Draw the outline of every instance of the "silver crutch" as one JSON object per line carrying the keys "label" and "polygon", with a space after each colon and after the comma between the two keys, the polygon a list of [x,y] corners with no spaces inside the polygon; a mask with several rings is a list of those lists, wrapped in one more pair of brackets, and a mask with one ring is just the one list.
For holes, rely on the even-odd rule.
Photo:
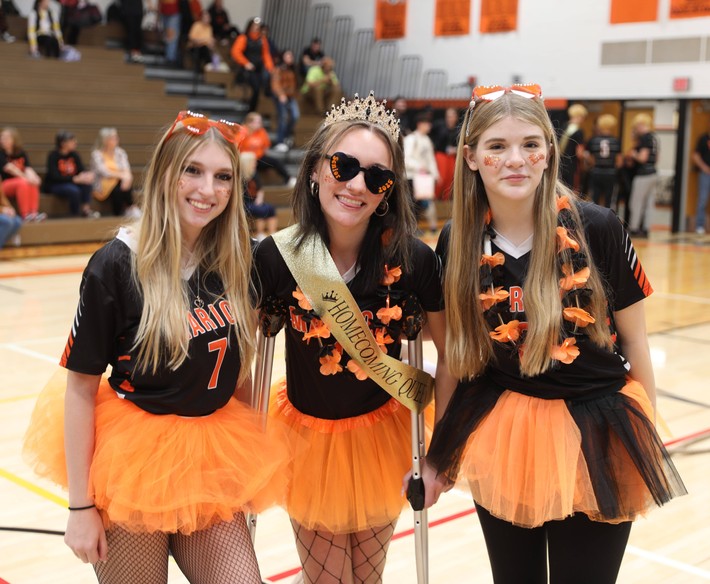
{"label": "silver crutch", "polygon": [[[423,412],[418,413],[411,411],[411,420],[412,473],[407,490],[407,498],[412,506],[414,518],[415,552],[418,584],[428,584],[429,579],[428,562],[428,513],[424,507],[425,497],[425,488],[421,473],[422,460],[425,454],[425,421]],[[408,360],[410,365],[419,369],[423,369],[423,361],[422,340],[420,335],[423,319],[421,307],[413,316],[406,318],[403,324],[403,331],[408,340]]]}
{"label": "silver crutch", "polygon": [[[251,406],[261,415],[264,426],[266,425],[270,395],[275,339],[285,322],[286,318],[286,308],[280,300],[269,298],[264,301],[259,313],[259,324],[257,332],[257,344],[255,368],[251,399]],[[257,518],[256,513],[248,513],[246,519],[252,543],[255,541]]]}

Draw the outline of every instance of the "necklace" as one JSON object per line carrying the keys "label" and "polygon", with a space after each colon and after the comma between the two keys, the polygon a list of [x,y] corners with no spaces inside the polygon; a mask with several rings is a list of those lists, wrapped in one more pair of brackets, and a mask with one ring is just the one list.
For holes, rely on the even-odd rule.
{"label": "necklace", "polygon": [[196,269],[197,279],[197,292],[193,303],[195,307],[200,309],[204,308],[204,302],[200,295],[200,275],[199,264]]}

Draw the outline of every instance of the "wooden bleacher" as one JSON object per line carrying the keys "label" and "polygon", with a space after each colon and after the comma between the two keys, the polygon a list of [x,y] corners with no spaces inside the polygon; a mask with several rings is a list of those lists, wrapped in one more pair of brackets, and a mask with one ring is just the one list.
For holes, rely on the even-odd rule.
{"label": "wooden bleacher", "polygon": [[[18,129],[33,167],[41,175],[45,173],[47,155],[54,147],[54,137],[60,129],[72,131],[79,141],[78,151],[87,166],[99,130],[103,127],[117,127],[122,147],[127,151],[138,186],[146,163],[162,129],[173,120],[176,112],[187,107],[186,97],[166,95],[164,81],[145,79],[143,66],[125,63],[123,51],[106,49],[106,40],[122,35],[121,27],[116,22],[83,30],[78,45],[82,58],[77,62],[64,62],[53,59],[35,59],[28,57],[28,44],[20,40],[12,44],[4,44],[0,56],[0,68],[3,77],[2,106],[0,110],[0,127],[12,126]],[[51,195],[41,194],[40,210],[48,213],[50,219],[39,224],[27,223],[20,231],[21,246],[106,240],[111,237],[122,220],[112,216],[109,204],[93,203],[104,216],[96,220],[68,217],[68,206],[66,202]],[[24,38],[24,18],[10,17],[10,31],[20,39]]]}

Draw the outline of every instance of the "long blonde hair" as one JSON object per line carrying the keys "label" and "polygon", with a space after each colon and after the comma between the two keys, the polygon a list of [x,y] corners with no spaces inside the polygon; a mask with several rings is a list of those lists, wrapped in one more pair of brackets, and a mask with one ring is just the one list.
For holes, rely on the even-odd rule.
{"label": "long blonde hair", "polygon": [[597,321],[586,329],[591,339],[601,346],[611,347],[611,338],[606,323],[606,299],[601,279],[594,267],[577,209],[575,196],[558,180],[559,150],[551,122],[541,100],[524,98],[509,93],[491,102],[480,103],[466,112],[459,140],[454,180],[453,212],[445,278],[445,292],[447,323],[447,362],[452,373],[460,378],[469,378],[480,374],[494,357],[493,346],[479,299],[481,290],[479,264],[484,242],[485,220],[489,205],[485,188],[479,174],[468,167],[464,157],[464,145],[474,150],[483,132],[502,119],[509,117],[539,126],[549,146],[548,165],[537,188],[533,207],[534,231],[530,265],[523,288],[528,326],[520,372],[528,376],[539,375],[552,365],[551,347],[559,342],[562,332],[562,306],[559,290],[560,273],[556,235],[557,219],[557,196],[566,195],[570,198],[572,216],[576,227],[570,231],[580,245],[580,251],[586,254],[591,273],[587,286],[592,290],[591,312]]}
{"label": "long blonde hair", "polygon": [[[189,339],[186,314],[189,310],[189,286],[181,274],[187,259],[201,270],[203,281],[209,273],[220,277],[224,287],[223,298],[227,300],[232,310],[235,332],[241,356],[240,380],[245,380],[254,354],[250,240],[248,225],[242,202],[239,156],[236,146],[229,142],[214,128],[199,136],[187,133],[179,125],[174,131],[163,136],[149,164],[145,178],[143,214],[138,226],[138,244],[132,267],[133,279],[142,295],[144,306],[135,341],[140,368],[155,372],[160,365],[176,369],[188,358]],[[183,247],[177,197],[178,182],[188,159],[195,151],[208,142],[218,144],[230,158],[232,170],[232,190],[225,210],[202,229],[190,258],[186,258]]]}

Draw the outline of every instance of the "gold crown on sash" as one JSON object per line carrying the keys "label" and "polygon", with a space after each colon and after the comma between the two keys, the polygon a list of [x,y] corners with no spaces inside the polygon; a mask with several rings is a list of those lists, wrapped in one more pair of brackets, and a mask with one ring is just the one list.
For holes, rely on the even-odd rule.
{"label": "gold crown on sash", "polygon": [[346,102],[345,98],[342,98],[340,105],[333,104],[324,121],[324,127],[340,121],[361,120],[370,122],[381,127],[389,133],[396,142],[400,134],[400,122],[395,110],[386,110],[386,99],[381,102],[376,101],[372,90],[366,99],[361,99],[357,93],[352,101]]}

